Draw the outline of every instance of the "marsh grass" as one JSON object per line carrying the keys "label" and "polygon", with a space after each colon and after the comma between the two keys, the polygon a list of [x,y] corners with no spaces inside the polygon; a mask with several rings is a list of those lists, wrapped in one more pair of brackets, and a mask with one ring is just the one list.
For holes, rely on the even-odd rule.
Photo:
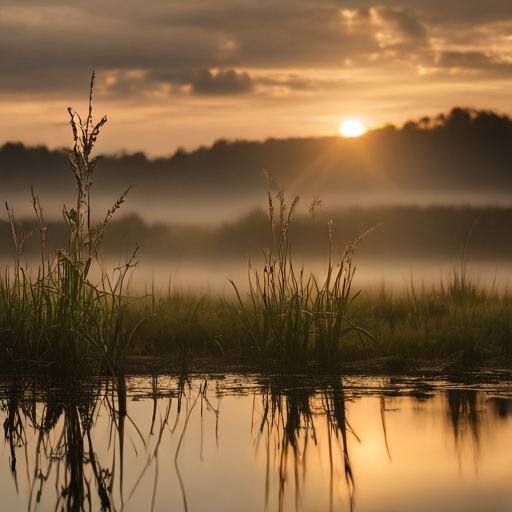
{"label": "marsh grass", "polygon": [[[351,290],[355,269],[352,265],[352,257],[359,243],[370,230],[364,233],[354,242],[348,245],[337,265],[332,263],[332,228],[329,223],[329,262],[327,276],[322,283],[312,274],[306,275],[303,266],[297,274],[292,261],[291,250],[288,239],[288,229],[299,204],[299,196],[295,197],[289,209],[286,203],[284,192],[280,190],[271,172],[265,169],[269,182],[268,211],[273,240],[273,247],[264,251],[264,266],[262,274],[249,262],[249,292],[247,301],[243,299],[235,283],[231,281],[237,295],[240,314],[244,321],[250,348],[255,348],[264,359],[282,359],[293,363],[315,358],[332,367],[339,361],[345,339],[354,334],[365,348],[367,341],[378,345],[376,338],[366,330],[353,323],[348,317],[349,307],[358,294],[353,294]],[[314,218],[319,201],[316,197],[310,207],[310,215]],[[272,185],[278,190],[275,200],[270,191]]]}
{"label": "marsh grass", "polygon": [[441,279],[437,286],[426,287],[423,282],[419,288],[415,286],[411,278],[410,286],[402,294],[394,294],[382,288],[377,295],[369,295],[359,303],[360,307],[354,312],[360,323],[377,334],[390,354],[399,354],[405,357],[431,359],[435,358],[451,360],[451,369],[457,371],[486,360],[508,360],[512,355],[512,296],[508,290],[499,291],[494,283],[489,289],[481,285],[478,276],[472,276],[468,262],[468,249],[471,235],[477,223],[476,219],[462,248],[458,265],[454,265],[451,275]]}
{"label": "marsh grass", "polygon": [[215,299],[205,295],[198,296],[175,289],[169,289],[166,294],[158,296],[153,294],[144,301],[138,302],[136,310],[131,311],[135,318],[142,315],[146,318],[144,328],[134,335],[133,353],[146,354],[156,354],[174,357],[185,369],[189,359],[197,355],[224,356],[238,351],[238,337],[240,329],[233,317],[230,305],[223,299]]}
{"label": "marsh grass", "polygon": [[[318,362],[333,371],[339,363],[386,356],[401,356],[405,359],[445,360],[456,370],[489,360],[506,360],[512,356],[512,294],[496,287],[486,288],[471,273],[466,251],[452,271],[435,285],[415,284],[412,278],[409,285],[397,290],[386,288],[353,293],[352,282],[354,271],[352,256],[361,239],[348,245],[338,265],[330,259],[326,275],[322,279],[311,275],[306,279],[303,267],[296,271],[292,261],[290,246],[281,226],[289,227],[290,211],[277,199],[284,223],[280,226],[281,214],[274,211],[274,223],[271,227],[276,242],[265,254],[262,272],[249,260],[248,271],[249,290],[245,295],[235,282],[231,282],[237,293],[235,302],[204,296],[197,296],[170,289],[164,296],[153,295],[128,312],[135,318],[146,317],[144,328],[135,334],[131,353],[151,355],[170,355],[185,363],[196,356],[219,356],[225,361],[273,364],[284,370],[290,365]],[[332,254],[332,240],[329,240],[328,254]]]}
{"label": "marsh grass", "polygon": [[479,285],[477,279],[473,279],[466,273],[463,280],[455,269],[452,276],[440,281],[438,285],[416,287],[412,285],[403,291],[397,292],[382,287],[378,292],[364,294],[352,310],[352,314],[358,323],[378,336],[379,341],[388,353],[414,359],[445,359],[452,360],[454,370],[461,370],[469,365],[488,360],[509,359],[512,354],[512,297],[508,291],[499,292],[495,287],[487,289]]}
{"label": "marsh grass", "polygon": [[[8,267],[0,283],[0,319],[2,358],[13,364],[30,360],[39,364],[60,361],[81,363],[95,353],[100,353],[104,363],[113,374],[121,372],[128,345],[134,330],[125,320],[130,301],[125,295],[126,276],[136,262],[137,247],[132,257],[125,265],[116,269],[110,278],[102,266],[98,256],[107,225],[125,200],[130,189],[125,190],[103,219],[94,226],[91,222],[91,194],[92,180],[97,161],[92,151],[101,129],[107,121],[106,115],[97,124],[92,121],[92,95],[95,76],[93,72],[90,87],[88,115],[85,121],[70,108],[69,112],[74,144],[69,154],[70,167],[75,179],[77,193],[75,206],[69,210],[64,206],[62,211],[68,230],[66,247],[57,249],[52,256],[47,224],[39,200],[32,191],[32,203],[39,226],[41,257],[39,268],[35,274],[19,265],[23,249],[32,232],[18,232],[13,210],[8,203],[6,205],[16,251],[13,273]],[[94,266],[99,268],[100,278],[93,282],[91,277]]]}

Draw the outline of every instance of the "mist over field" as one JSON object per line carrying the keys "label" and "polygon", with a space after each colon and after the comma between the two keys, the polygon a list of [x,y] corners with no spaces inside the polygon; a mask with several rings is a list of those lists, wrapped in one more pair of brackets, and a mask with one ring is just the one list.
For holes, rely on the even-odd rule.
{"label": "mist over field", "polygon": [[[266,208],[269,183],[261,167],[271,169],[290,206],[296,194],[302,197],[289,234],[293,255],[298,264],[308,261],[313,268],[326,266],[328,247],[328,221],[332,221],[334,258],[340,257],[347,243],[374,226],[379,225],[362,240],[356,259],[363,272],[391,280],[391,268],[395,268],[394,282],[411,273],[411,263],[420,264],[423,274],[429,261],[438,277],[442,263],[446,273],[459,260],[471,229],[465,255],[489,273],[512,256],[512,216],[510,206],[512,198],[512,122],[507,116],[458,108],[436,118],[407,123],[402,129],[387,127],[369,132],[358,138],[331,137],[275,140],[260,142],[219,140],[211,147],[188,152],[179,149],[171,157],[149,160],[143,153],[100,157],[93,179],[92,196],[93,217],[99,221],[124,190],[133,185],[126,200],[108,228],[103,244],[104,257],[122,260],[132,251],[136,241],[140,244],[139,258],[147,279],[151,265],[163,268],[168,276],[175,272],[208,282],[213,274],[223,275],[225,284],[234,269],[245,279],[247,257],[256,263],[262,254],[262,249],[273,244]],[[64,202],[71,209],[76,193],[66,151],[49,151],[43,147],[26,147],[20,143],[6,143],[0,150],[0,189],[26,231],[35,231],[24,249],[29,260],[38,256],[38,230],[30,201],[30,186],[40,200],[45,215],[50,222],[50,240],[54,248],[65,246],[66,226],[60,213]],[[0,225],[0,256],[8,261],[15,254],[6,213]],[[323,203],[314,221],[308,214],[308,206],[316,195]],[[496,277],[505,283],[506,272]],[[271,183],[270,192],[276,194],[275,184]]]}

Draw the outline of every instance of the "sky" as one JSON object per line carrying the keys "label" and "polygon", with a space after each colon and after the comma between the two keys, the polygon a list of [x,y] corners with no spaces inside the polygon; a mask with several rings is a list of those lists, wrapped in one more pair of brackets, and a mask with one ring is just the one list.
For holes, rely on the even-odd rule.
{"label": "sky", "polygon": [[512,56],[512,1],[506,0],[421,0],[378,2],[365,0],[311,1],[291,0],[89,0],[85,2],[65,0],[2,0],[0,7],[0,143],[17,140],[29,145],[41,144],[53,148],[71,145],[68,106],[86,116],[90,76],[95,69],[94,112],[97,121],[106,113],[109,119],[98,140],[97,151],[109,154],[142,151],[151,157],[168,156],[181,147],[190,150],[222,138],[254,140],[335,135],[342,120],[356,117],[369,128],[435,115],[457,106],[493,110],[501,114],[511,114]]}

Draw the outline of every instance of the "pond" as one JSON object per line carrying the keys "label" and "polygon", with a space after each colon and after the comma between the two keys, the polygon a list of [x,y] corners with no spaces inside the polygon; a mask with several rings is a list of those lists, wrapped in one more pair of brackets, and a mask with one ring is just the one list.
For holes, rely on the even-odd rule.
{"label": "pond", "polygon": [[512,385],[508,382],[465,387],[442,381],[412,382],[383,378],[310,379],[300,375],[279,378],[230,374],[186,379],[169,376],[131,377],[115,385],[107,379],[44,387],[36,378],[2,382],[0,419],[4,427],[4,442],[0,455],[1,509],[10,511],[224,511],[417,511],[510,511],[512,500]]}

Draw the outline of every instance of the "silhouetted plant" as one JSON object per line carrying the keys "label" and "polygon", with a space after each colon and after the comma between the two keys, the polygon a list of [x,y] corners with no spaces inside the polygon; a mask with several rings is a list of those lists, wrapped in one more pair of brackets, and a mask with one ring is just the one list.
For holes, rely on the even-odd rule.
{"label": "silhouetted plant", "polygon": [[[20,259],[26,242],[33,232],[18,232],[12,208],[6,204],[16,251],[13,277],[7,271],[0,283],[0,324],[4,337],[3,347],[14,360],[27,359],[55,361],[70,356],[78,360],[92,353],[91,348],[99,352],[112,373],[121,371],[126,352],[133,330],[126,321],[126,311],[130,302],[124,295],[127,272],[136,265],[135,258],[138,247],[127,264],[115,270],[118,275],[110,279],[98,259],[100,248],[107,226],[115,212],[121,207],[130,188],[126,189],[101,222],[91,225],[91,191],[93,174],[97,161],[91,154],[101,129],[107,121],[106,115],[94,125],[92,115],[92,96],[95,76],[93,72],[90,87],[88,115],[84,123],[78,114],[69,109],[74,145],[69,154],[70,167],[75,178],[77,194],[75,206],[69,210],[64,206],[62,212],[68,228],[66,248],[57,249],[55,259],[50,255],[48,229],[39,200],[32,191],[32,203],[39,224],[41,259],[39,270],[35,277],[20,266]],[[90,271],[97,262],[101,277],[93,282]]]}
{"label": "silhouetted plant", "polygon": [[[283,191],[279,189],[271,172],[265,169],[269,180],[268,211],[273,240],[272,248],[264,251],[264,267],[261,275],[249,261],[249,300],[243,300],[234,282],[230,280],[238,296],[240,312],[247,328],[249,339],[263,357],[283,359],[293,362],[304,361],[314,356],[333,368],[338,362],[344,338],[349,334],[355,334],[364,346],[366,338],[378,345],[377,340],[367,331],[357,326],[348,319],[347,313],[350,305],[357,296],[350,293],[355,270],[352,266],[352,257],[359,243],[370,230],[364,233],[354,242],[348,245],[337,267],[332,264],[332,230],[329,223],[329,262],[327,275],[324,282],[320,284],[313,274],[306,279],[303,268],[296,274],[293,266],[288,237],[288,230],[299,203],[298,195],[288,210]],[[317,196],[309,209],[313,217],[320,204]],[[277,188],[276,202],[270,192],[270,183]]]}

